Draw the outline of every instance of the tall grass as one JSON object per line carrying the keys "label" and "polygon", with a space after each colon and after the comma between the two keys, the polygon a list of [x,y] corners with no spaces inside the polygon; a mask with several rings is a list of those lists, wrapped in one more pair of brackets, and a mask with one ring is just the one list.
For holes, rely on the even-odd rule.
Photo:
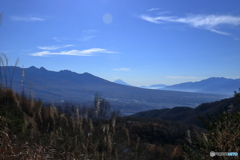
{"label": "tall grass", "polygon": [[[160,154],[156,152],[156,149],[149,149],[150,141],[142,135],[142,130],[145,130],[145,133],[154,136],[151,129],[151,123],[147,122],[142,122],[130,124],[125,119],[118,117],[113,117],[110,119],[89,118],[88,116],[84,118],[81,112],[82,108],[78,106],[63,109],[64,106],[58,107],[51,104],[48,106],[43,105],[41,101],[34,100],[23,95],[16,93],[10,89],[1,88],[0,93],[4,98],[0,99],[1,108],[0,113],[0,122],[1,140],[0,153],[3,159],[86,159],[102,159],[106,160],[115,159],[148,159],[155,156],[152,155],[160,155],[159,159],[161,159],[163,155],[171,159],[171,155]],[[160,124],[154,126],[156,131],[161,129],[162,125]],[[172,147],[167,153],[174,154],[174,147]],[[68,112],[61,112],[64,110]]]}

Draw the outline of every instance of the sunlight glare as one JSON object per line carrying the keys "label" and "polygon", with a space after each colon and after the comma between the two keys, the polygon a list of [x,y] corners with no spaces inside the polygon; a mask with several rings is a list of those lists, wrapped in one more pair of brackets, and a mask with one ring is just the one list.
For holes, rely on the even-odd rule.
{"label": "sunlight glare", "polygon": [[112,15],[108,13],[107,13],[103,15],[103,20],[105,24],[110,24],[112,21]]}

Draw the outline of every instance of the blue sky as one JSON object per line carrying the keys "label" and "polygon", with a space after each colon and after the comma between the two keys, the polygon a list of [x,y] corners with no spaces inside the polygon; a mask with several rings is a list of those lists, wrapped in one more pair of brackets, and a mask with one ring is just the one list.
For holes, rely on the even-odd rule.
{"label": "blue sky", "polygon": [[9,58],[11,65],[19,57],[20,61],[19,66],[26,68],[33,66],[46,68],[47,70],[58,71],[67,69],[79,73],[87,72],[110,81],[121,79],[130,84],[138,86],[157,84],[166,84],[168,85],[191,81],[197,81],[211,77],[215,77],[240,78],[240,56],[240,1],[236,0],[229,1],[223,0],[147,0],[60,0],[57,1],[49,0],[34,1],[30,0],[9,0],[0,2],[0,12],[3,12],[3,17],[0,28],[0,52],[6,54]]}

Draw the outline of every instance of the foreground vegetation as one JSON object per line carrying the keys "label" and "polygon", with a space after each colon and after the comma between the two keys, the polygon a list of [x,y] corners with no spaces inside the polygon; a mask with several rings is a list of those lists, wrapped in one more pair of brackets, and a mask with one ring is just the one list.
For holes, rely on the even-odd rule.
{"label": "foreground vegetation", "polygon": [[[207,132],[199,128],[192,125],[188,126],[178,122],[174,122],[142,118],[120,118],[117,111],[113,111],[110,116],[107,112],[109,105],[102,97],[96,95],[92,107],[81,107],[72,105],[58,106],[49,105],[45,107],[40,100],[35,100],[31,97],[27,98],[24,93],[18,94],[8,88],[0,87],[0,133],[1,137],[0,146],[0,159],[98,159],[169,159],[212,159],[209,155],[210,151],[221,152],[234,151],[240,153],[240,130],[239,117],[240,111],[231,113],[233,106],[229,106],[229,112],[221,113],[217,117],[213,118],[209,116],[209,120],[200,118],[206,127]],[[105,119],[108,114],[110,117]]]}
{"label": "foreground vegetation", "polygon": [[[161,157],[161,159],[179,159],[181,156],[181,146],[176,144],[177,140],[184,140],[186,127],[173,123],[172,130],[167,127],[170,123],[144,120],[139,121],[125,120],[117,116],[117,112],[113,111],[110,119],[104,119],[99,114],[101,109],[106,107],[106,103],[103,98],[95,96],[96,103],[91,107],[66,106],[56,107],[52,105],[48,106],[44,106],[42,102],[28,98],[23,94],[16,94],[10,89],[0,88],[0,102],[1,106],[0,115],[0,126],[1,142],[0,153],[1,159],[90,159],[157,159]],[[95,115],[90,114],[95,113]]]}

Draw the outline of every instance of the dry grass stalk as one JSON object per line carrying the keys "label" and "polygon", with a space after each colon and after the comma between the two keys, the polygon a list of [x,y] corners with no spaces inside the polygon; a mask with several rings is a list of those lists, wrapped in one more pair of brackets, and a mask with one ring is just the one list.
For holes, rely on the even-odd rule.
{"label": "dry grass stalk", "polygon": [[186,131],[186,135],[185,139],[186,139],[188,143],[192,144],[191,135],[189,130]]}
{"label": "dry grass stalk", "polygon": [[135,151],[138,151],[140,142],[140,137],[138,137],[136,146],[135,147]]}
{"label": "dry grass stalk", "polygon": [[130,148],[130,143],[131,143],[130,139],[129,130],[126,128],[124,128],[125,132],[126,136],[127,134],[128,145]]}
{"label": "dry grass stalk", "polygon": [[94,128],[93,123],[91,119],[89,119],[89,123],[90,131],[93,132],[94,130]]}
{"label": "dry grass stalk", "polygon": [[111,154],[113,147],[113,138],[111,134],[108,134],[107,137],[107,142],[108,150]]}
{"label": "dry grass stalk", "polygon": [[112,121],[112,125],[113,133],[115,133],[116,122],[116,118],[113,118]]}

